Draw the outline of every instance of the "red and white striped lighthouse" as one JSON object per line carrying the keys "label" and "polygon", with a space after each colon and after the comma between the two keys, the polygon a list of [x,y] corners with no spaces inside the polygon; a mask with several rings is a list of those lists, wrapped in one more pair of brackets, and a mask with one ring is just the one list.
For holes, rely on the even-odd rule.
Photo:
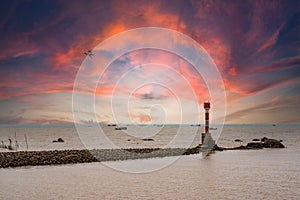
{"label": "red and white striped lighthouse", "polygon": [[208,134],[209,132],[209,116],[210,102],[204,102],[205,116],[205,134]]}
{"label": "red and white striped lighthouse", "polygon": [[215,142],[210,133],[209,132],[209,116],[210,102],[204,102],[205,116],[205,131],[206,132],[202,133],[202,146],[201,144],[202,151],[211,151],[215,146]]}

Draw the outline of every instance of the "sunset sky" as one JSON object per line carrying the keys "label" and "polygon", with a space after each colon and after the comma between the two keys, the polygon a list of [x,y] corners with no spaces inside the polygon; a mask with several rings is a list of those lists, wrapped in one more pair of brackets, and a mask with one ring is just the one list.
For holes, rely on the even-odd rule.
{"label": "sunset sky", "polygon": [[[300,123],[300,0],[268,1],[260,0],[226,1],[193,0],[161,1],[120,1],[60,1],[26,0],[0,1],[0,124],[56,124],[73,123],[72,96],[77,73],[84,63],[92,62],[96,65],[97,55],[107,56],[96,50],[97,45],[116,34],[133,29],[144,27],[158,27],[171,29],[183,33],[199,43],[213,60],[222,78],[226,93],[226,102],[211,102],[216,109],[222,103],[226,105],[227,113],[225,122],[229,124],[282,123]],[[95,114],[91,105],[83,105],[81,122],[95,122],[90,116],[96,115],[98,123],[204,123],[202,105],[204,101],[212,99],[204,79],[189,62],[177,55],[158,49],[140,49],[126,54],[113,61],[109,67],[101,74],[96,70],[91,70],[85,80],[92,80],[92,77],[101,76],[97,83],[95,91],[85,85],[86,92],[81,92],[83,96],[95,96]],[[84,52],[90,49],[95,51],[94,58],[87,57]],[[115,43],[114,48],[118,49],[121,44]],[[219,116],[216,110],[211,116]],[[199,112],[195,108],[200,107]]]}

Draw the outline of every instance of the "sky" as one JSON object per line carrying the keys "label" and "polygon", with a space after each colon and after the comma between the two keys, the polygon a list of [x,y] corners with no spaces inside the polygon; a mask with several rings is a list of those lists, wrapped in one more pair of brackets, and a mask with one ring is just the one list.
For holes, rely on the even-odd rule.
{"label": "sky", "polygon": [[[92,1],[10,0],[2,0],[0,4],[0,124],[62,124],[74,122],[73,93],[81,95],[82,105],[79,110],[81,118],[76,122],[87,123],[94,122],[109,123],[203,123],[203,102],[209,100],[212,106],[211,118],[217,120],[222,114],[218,113],[218,106],[226,105],[225,123],[232,124],[283,123],[300,123],[300,2],[296,0],[256,1],[187,0],[163,1],[125,1]],[[210,90],[205,79],[214,80],[213,77],[204,77],[186,59],[167,51],[147,48],[128,52],[112,61],[102,72],[90,68],[86,70],[84,90],[77,91],[73,90],[80,70],[84,68],[86,63],[93,62],[94,67],[100,65],[98,61],[99,56],[109,59],[110,55],[96,48],[99,44],[126,31],[144,27],[157,27],[170,29],[186,35],[199,44],[211,58],[222,78],[222,83],[216,81],[214,86],[224,86],[226,94],[225,101],[214,100],[211,95],[218,92]],[[123,45],[117,42],[108,47],[117,50]],[[95,55],[90,57],[83,54],[88,50],[93,50]],[[94,98],[94,106],[84,100]],[[185,45],[187,54],[192,54],[191,48]],[[156,40],[164,45],[166,38]],[[139,41],[138,36],[128,39]],[[96,83],[96,87],[89,86]]]}

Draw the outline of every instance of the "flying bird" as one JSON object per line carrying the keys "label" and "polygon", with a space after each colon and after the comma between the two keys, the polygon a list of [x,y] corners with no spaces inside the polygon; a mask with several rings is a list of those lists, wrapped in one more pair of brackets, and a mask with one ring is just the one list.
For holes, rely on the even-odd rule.
{"label": "flying bird", "polygon": [[94,56],[94,52],[93,54],[92,50],[88,50],[90,51],[84,52],[84,54],[90,57]]}

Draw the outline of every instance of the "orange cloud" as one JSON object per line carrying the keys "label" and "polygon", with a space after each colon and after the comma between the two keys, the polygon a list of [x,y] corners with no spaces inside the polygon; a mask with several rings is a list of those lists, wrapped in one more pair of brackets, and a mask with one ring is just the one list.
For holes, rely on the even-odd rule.
{"label": "orange cloud", "polygon": [[98,86],[96,89],[96,93],[95,91],[96,95],[104,96],[108,96],[113,94],[112,93],[115,87],[115,85],[107,85],[105,86]]}
{"label": "orange cloud", "polygon": [[236,69],[233,67],[231,67],[229,71],[230,75],[235,76],[237,75]]}
{"label": "orange cloud", "polygon": [[258,53],[263,51],[273,46],[277,41],[279,34],[282,29],[284,24],[281,24],[281,25],[273,34],[269,39],[267,39],[257,51],[258,51]]}
{"label": "orange cloud", "polygon": [[134,120],[132,121],[137,121],[137,123],[144,123],[151,122],[151,116],[143,114],[130,114],[130,118]]}

